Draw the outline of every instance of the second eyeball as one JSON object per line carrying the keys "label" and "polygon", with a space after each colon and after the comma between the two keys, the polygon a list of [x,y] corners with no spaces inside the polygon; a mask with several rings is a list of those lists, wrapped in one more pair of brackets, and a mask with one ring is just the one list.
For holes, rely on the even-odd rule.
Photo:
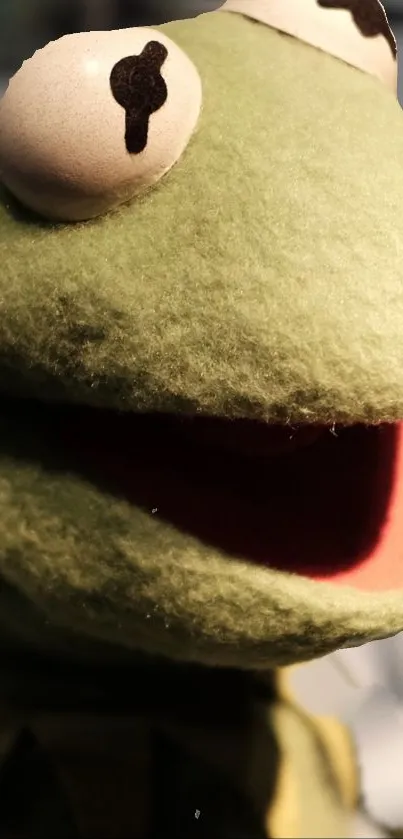
{"label": "second eyeball", "polygon": [[202,85],[196,66],[177,45],[159,31],[146,28],[135,28],[105,32],[92,32],[69,35],[50,43],[25,62],[11,81],[0,103],[0,180],[26,207],[51,220],[73,222],[89,220],[105,213],[130,200],[158,182],[182,156],[197,125],[202,103]]}

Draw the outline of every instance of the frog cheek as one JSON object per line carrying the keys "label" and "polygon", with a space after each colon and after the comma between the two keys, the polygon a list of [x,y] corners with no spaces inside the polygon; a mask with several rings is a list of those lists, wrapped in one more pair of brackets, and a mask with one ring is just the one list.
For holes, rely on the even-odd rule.
{"label": "frog cheek", "polygon": [[95,218],[134,198],[157,183],[181,158],[197,125],[202,103],[202,85],[196,66],[175,43],[158,31],[138,28],[111,32],[91,32],[67,36],[49,44],[24,63],[12,80],[0,103],[0,170],[2,183],[28,208],[51,220],[73,222]]}

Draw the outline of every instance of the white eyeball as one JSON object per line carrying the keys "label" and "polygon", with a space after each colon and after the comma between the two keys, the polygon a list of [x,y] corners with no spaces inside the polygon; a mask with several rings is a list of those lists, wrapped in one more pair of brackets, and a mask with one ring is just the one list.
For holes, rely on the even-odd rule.
{"label": "white eyeball", "polygon": [[385,10],[380,0],[227,0],[220,10],[239,13],[288,34],[378,78],[397,95],[398,70],[396,42],[389,26]]}
{"label": "white eyeball", "polygon": [[30,209],[54,221],[81,221],[96,217],[130,200],[160,180],[181,157],[197,125],[202,103],[202,87],[197,69],[184,52],[160,31],[145,28],[130,29],[69,35],[50,43],[23,64],[0,101],[0,179],[9,190]]}

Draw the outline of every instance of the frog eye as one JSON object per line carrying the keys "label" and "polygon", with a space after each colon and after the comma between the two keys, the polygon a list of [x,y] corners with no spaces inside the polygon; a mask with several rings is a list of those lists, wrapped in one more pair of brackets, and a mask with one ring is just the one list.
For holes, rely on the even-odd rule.
{"label": "frog eye", "polygon": [[362,70],[377,77],[397,94],[397,50],[395,38],[389,26],[385,10],[380,0],[269,0],[227,0],[221,8],[225,11],[237,12],[293,36]]}
{"label": "frog eye", "polygon": [[0,180],[27,207],[52,220],[81,221],[96,217],[139,195],[159,181],[181,157],[197,125],[202,103],[202,87],[197,69],[185,53],[163,33],[146,27],[106,32],[92,32],[69,35],[50,43],[25,62],[11,81],[0,103]]}

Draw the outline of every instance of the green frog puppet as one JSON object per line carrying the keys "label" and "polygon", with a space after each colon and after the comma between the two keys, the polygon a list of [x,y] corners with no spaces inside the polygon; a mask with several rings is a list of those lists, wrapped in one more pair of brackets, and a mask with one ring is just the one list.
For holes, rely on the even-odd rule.
{"label": "green frog puppet", "polygon": [[221,10],[164,26],[68,35],[34,53],[12,79],[0,104],[0,832],[1,838],[252,839],[350,836],[350,816],[361,797],[360,760],[350,732],[335,720],[314,718],[297,705],[286,682],[289,666],[403,631],[403,119],[396,95],[396,44],[378,0],[230,0]]}

